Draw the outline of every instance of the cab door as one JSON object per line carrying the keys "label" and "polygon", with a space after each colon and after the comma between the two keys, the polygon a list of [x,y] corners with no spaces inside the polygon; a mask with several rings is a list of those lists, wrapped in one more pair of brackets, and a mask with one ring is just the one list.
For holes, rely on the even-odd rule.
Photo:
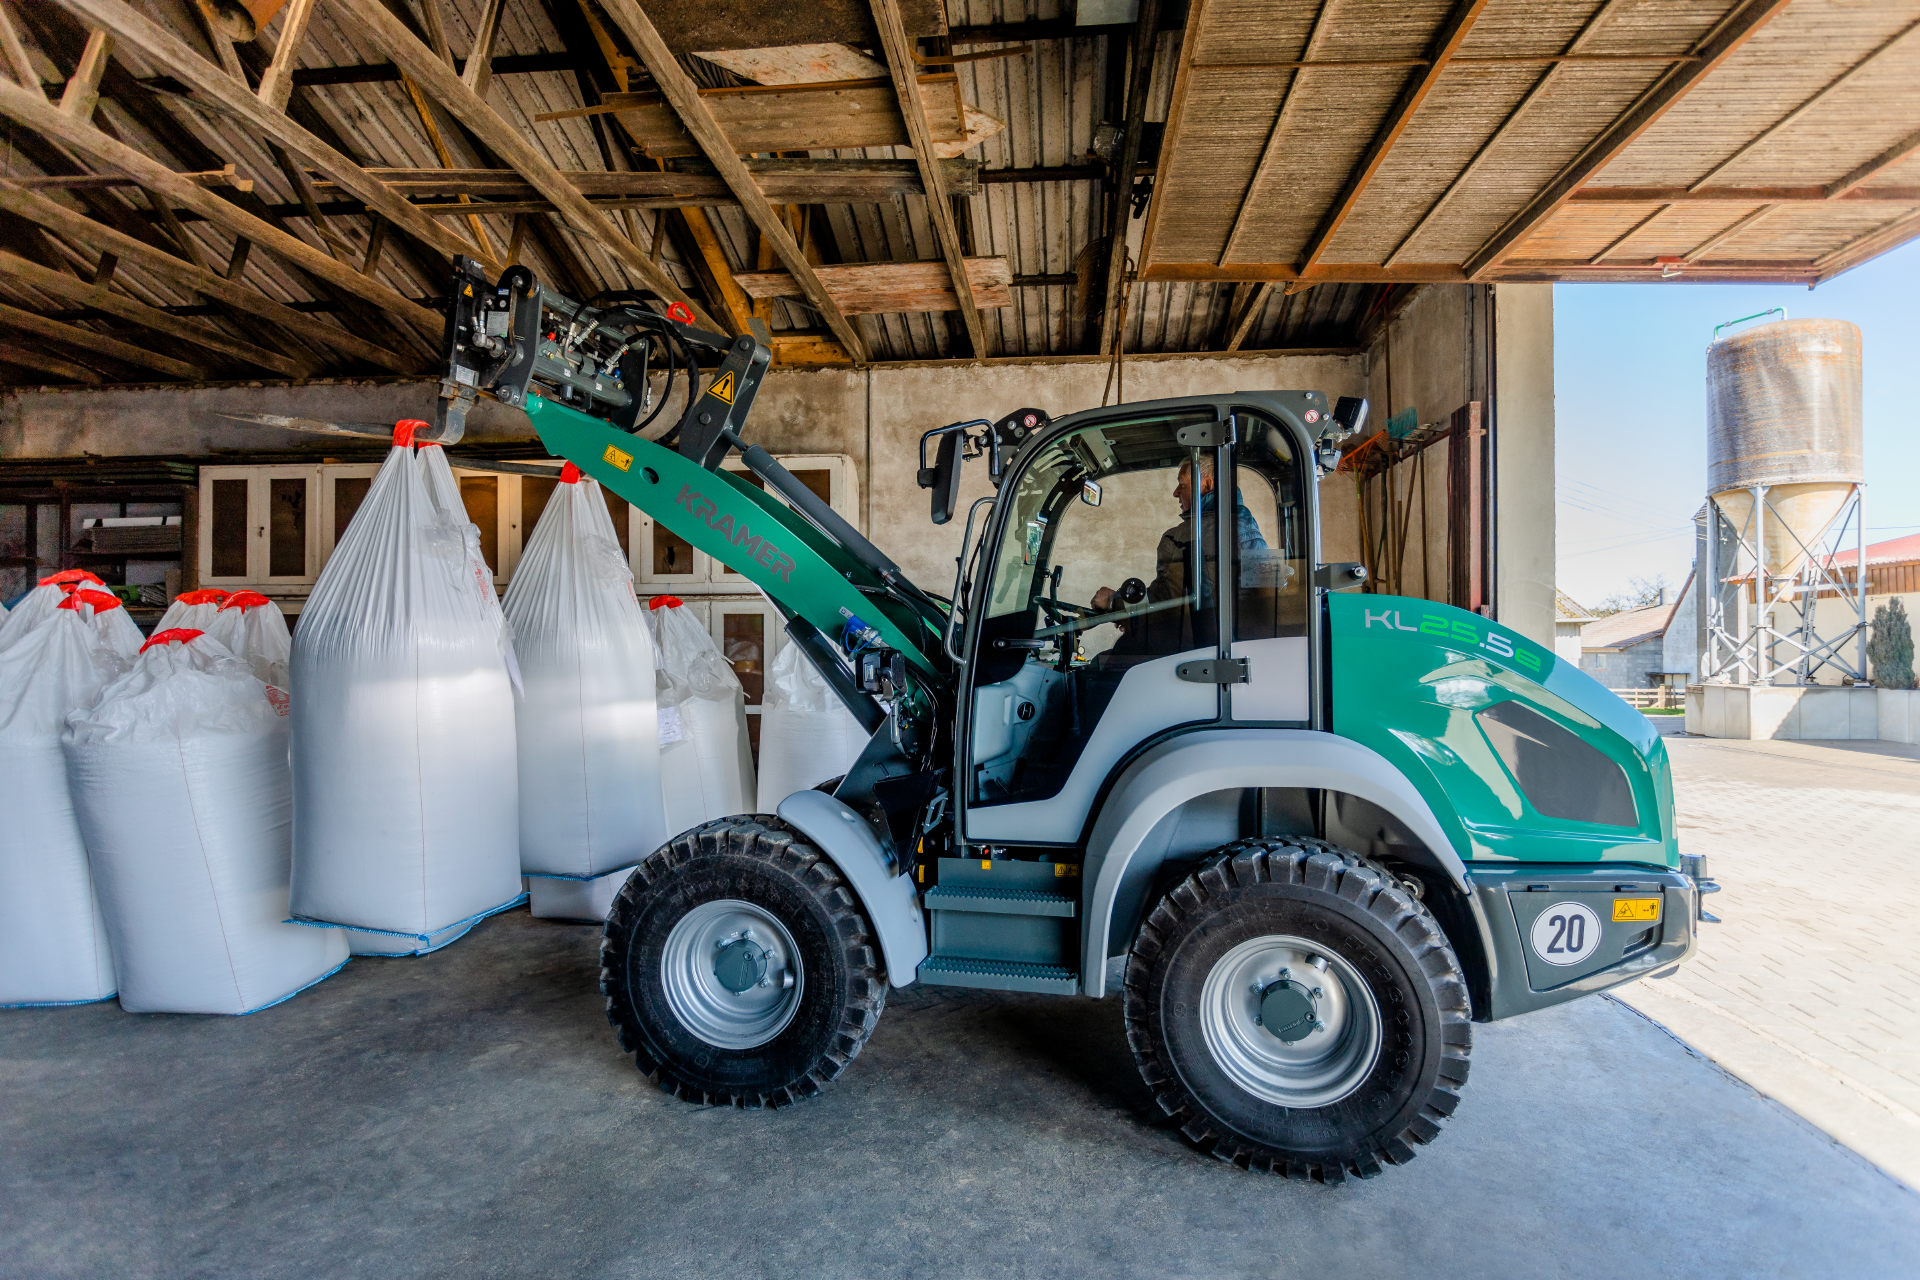
{"label": "cab door", "polygon": [[1218,721],[1222,702],[1218,684],[1180,677],[1181,664],[1220,656],[1224,605],[1214,585],[1220,578],[1219,501],[1211,480],[1227,457],[1225,417],[1213,405],[1070,419],[1036,447],[1006,480],[980,554],[967,625],[957,781],[965,840],[990,844],[1078,844],[1094,801],[1110,772],[1138,745],[1172,728]]}

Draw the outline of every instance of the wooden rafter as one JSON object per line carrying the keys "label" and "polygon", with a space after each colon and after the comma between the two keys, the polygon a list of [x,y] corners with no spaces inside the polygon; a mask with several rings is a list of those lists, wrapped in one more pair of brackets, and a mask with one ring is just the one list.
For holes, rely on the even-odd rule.
{"label": "wooden rafter", "polygon": [[1158,34],[1159,0],[1140,0],[1133,35],[1133,55],[1128,84],[1127,111],[1119,158],[1110,181],[1107,202],[1107,261],[1105,265],[1102,320],[1100,327],[1100,353],[1111,354],[1120,340],[1124,317],[1121,303],[1126,270],[1133,177],[1138,164],[1153,57]]}
{"label": "wooden rafter", "polygon": [[114,38],[106,31],[95,29],[90,32],[78,65],[64,88],[59,106],[62,112],[79,121],[89,120],[99,99],[101,79],[111,58]]}
{"label": "wooden rafter", "polygon": [[1780,204],[1818,204],[1833,201],[1848,203],[1872,202],[1920,204],[1920,185],[1851,187],[1841,194],[1830,195],[1828,186],[1720,187],[1695,192],[1684,187],[1587,187],[1573,194],[1569,204],[1686,204],[1690,205],[1775,203]]}
{"label": "wooden rafter", "polygon": [[[232,260],[224,276],[178,259],[132,237],[97,222],[53,200],[0,181],[0,208],[58,233],[75,243],[97,247],[115,258],[138,263],[146,269],[213,298],[346,354],[398,373],[416,372],[419,363],[375,345],[335,325],[330,325],[233,282],[238,276]],[[236,258],[242,271],[250,241],[243,237],[236,241]]]}
{"label": "wooden rafter", "polygon": [[[899,261],[818,266],[817,273],[847,314],[923,313],[959,310],[960,301],[944,263],[924,261]],[[965,269],[972,295],[981,306],[995,308],[1012,305],[1010,264],[1005,257],[966,258]],[[740,273],[735,281],[753,299],[787,298],[801,296],[796,282],[785,272]]]}
{"label": "wooden rafter", "polygon": [[855,361],[865,362],[866,348],[858,331],[829,296],[787,228],[698,95],[698,87],[680,65],[648,17],[634,0],[604,0],[604,9],[629,40],[666,99],[696,140],[762,236],[768,237],[777,257],[801,283],[807,298]]}
{"label": "wooden rafter", "polygon": [[1434,39],[1428,55],[1427,65],[1412,76],[1308,243],[1299,263],[1304,271],[1319,261],[1394,147],[1436,85],[1489,0],[1460,0]]}
{"label": "wooden rafter", "polygon": [[[1247,225],[1247,214],[1255,192],[1280,163],[1281,143],[1298,101],[1309,68],[1302,66],[1289,78],[1259,160],[1242,191],[1231,228],[1217,262],[1223,265],[1230,260]],[[1329,27],[1328,18],[1338,0],[1322,0],[1303,50],[1302,62],[1312,62],[1326,37]],[[1196,13],[1190,13],[1188,45],[1197,44]]]}
{"label": "wooden rafter", "polygon": [[1818,280],[1823,282],[1903,243],[1920,230],[1920,210],[1915,210],[1891,221],[1815,259],[1814,266],[1820,270]]}
{"label": "wooden rafter", "polygon": [[1781,206],[1775,205],[1765,205],[1734,222],[1729,226],[1714,234],[1682,256],[1683,261],[1689,263],[1698,262],[1708,254],[1773,214]]}
{"label": "wooden rafter", "polygon": [[188,209],[344,291],[417,324],[437,330],[444,318],[387,287],[368,279],[295,236],[243,210],[99,130],[67,119],[38,92],[0,81],[0,113],[99,166],[125,175],[172,205]]}
{"label": "wooden rafter", "polygon": [[[602,247],[648,288],[669,299],[695,305],[678,284],[588,203],[539,150],[459,79],[452,69],[377,0],[331,0],[359,21],[363,30],[434,100],[554,204],[569,225]],[[424,218],[409,204],[409,213]]]}
{"label": "wooden rafter", "polygon": [[118,317],[190,345],[290,377],[306,378],[319,371],[309,362],[298,361],[249,343],[231,338],[208,325],[186,321],[155,308],[61,272],[54,271],[0,249],[0,272],[36,289]]}
{"label": "wooden rafter", "polygon": [[424,241],[446,253],[469,253],[491,262],[490,256],[461,240],[441,221],[427,217],[365,173],[359,165],[279,111],[268,108],[247,89],[244,81],[216,72],[182,40],[130,7],[124,0],[56,0],[59,5],[91,25],[113,31],[116,40],[175,77],[264,138],[301,157],[383,215]]}
{"label": "wooden rafter", "polygon": [[486,0],[475,30],[472,48],[464,68],[459,72],[463,85],[476,96],[485,100],[492,72],[492,51],[498,35],[504,0]]}
{"label": "wooden rafter", "polygon": [[[1239,350],[1247,339],[1257,318],[1265,306],[1272,286],[1269,281],[1241,285],[1250,292],[1237,312],[1230,312],[1230,332],[1225,351],[1231,353]],[[1236,287],[1236,297],[1240,291]]]}
{"label": "wooden rafter", "polygon": [[870,6],[881,37],[881,46],[893,81],[895,95],[919,166],[929,218],[932,223],[973,355],[982,359],[988,354],[984,326],[965,258],[966,247],[961,238],[916,77],[914,50],[906,31],[897,0],[870,0]]}
{"label": "wooden rafter", "polygon": [[1789,0],[1750,0],[1689,51],[1697,60],[1676,65],[1660,78],[1467,260],[1466,276],[1476,279],[1505,259],[1594,175],[1643,133],[1786,6]]}
{"label": "wooden rafter", "polygon": [[280,33],[270,65],[261,79],[257,95],[263,104],[276,111],[285,111],[293,87],[295,66],[308,26],[320,0],[292,0],[284,12]]}
{"label": "wooden rafter", "polygon": [[96,384],[103,382],[103,377],[94,370],[12,342],[0,342],[0,362],[83,383]]}
{"label": "wooden rafter", "polygon": [[1827,198],[1836,199],[1855,197],[1866,198],[1861,190],[1862,186],[1878,172],[1920,150],[1920,129],[1917,129],[1874,157],[1827,186],[1824,191]]}
{"label": "wooden rafter", "polygon": [[753,302],[736,280],[712,222],[705,209],[687,209],[681,213],[687,233],[705,265],[708,276],[713,282],[718,296],[715,301],[724,310],[728,335],[737,337],[750,331],[749,322],[753,315]]}
{"label": "wooden rafter", "polygon": [[198,366],[156,353],[145,347],[121,341],[80,326],[49,319],[0,302],[0,327],[19,333],[28,333],[62,344],[98,353],[126,363],[186,380],[204,380],[208,373]]}
{"label": "wooden rafter", "polygon": [[39,79],[33,68],[13,17],[5,0],[0,0],[0,57],[4,57],[7,71],[17,84],[44,95]]}
{"label": "wooden rafter", "polygon": [[[1544,99],[1550,87],[1558,81],[1562,68],[1607,27],[1618,12],[1623,0],[1605,0],[1565,48],[1562,59],[1551,64],[1476,151],[1466,164],[1384,260],[1385,265],[1392,265],[1464,187],[1520,120],[1538,103]],[[1455,58],[1455,66],[1466,60]]]}
{"label": "wooden rafter", "polygon": [[1879,58],[1899,45],[1920,29],[1920,19],[1906,25],[1900,31],[1853,64],[1785,115],[1747,141],[1690,185],[1689,190],[1696,192],[1706,187],[1716,178],[1773,137],[1806,116]]}

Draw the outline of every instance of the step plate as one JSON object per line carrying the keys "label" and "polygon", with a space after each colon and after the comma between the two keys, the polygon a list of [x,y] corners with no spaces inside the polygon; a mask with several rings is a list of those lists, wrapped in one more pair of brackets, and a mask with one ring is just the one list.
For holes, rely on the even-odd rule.
{"label": "step plate", "polygon": [[916,974],[922,983],[979,989],[1069,995],[1079,991],[1079,978],[1066,968],[1054,965],[993,961],[947,956],[934,956],[921,963]]}
{"label": "step plate", "polygon": [[1063,894],[1031,890],[939,885],[925,892],[925,907],[932,910],[1069,918],[1075,916],[1077,907],[1073,899]]}

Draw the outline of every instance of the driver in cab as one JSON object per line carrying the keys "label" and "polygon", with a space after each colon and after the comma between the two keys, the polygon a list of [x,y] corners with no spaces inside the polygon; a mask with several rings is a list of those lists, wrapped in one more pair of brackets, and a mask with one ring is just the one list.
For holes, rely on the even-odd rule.
{"label": "driver in cab", "polygon": [[[1113,652],[1166,654],[1216,642],[1206,606],[1212,603],[1214,585],[1218,577],[1218,507],[1213,458],[1202,457],[1199,468],[1199,521],[1194,521],[1195,479],[1192,462],[1182,462],[1173,494],[1180,507],[1180,522],[1163,532],[1156,551],[1156,576],[1145,588],[1144,600],[1127,601],[1115,587],[1101,587],[1090,601],[1097,615],[1129,603],[1152,606],[1185,601],[1189,608],[1154,610],[1121,626],[1125,634],[1113,647]],[[1235,497],[1235,532],[1238,548],[1243,552],[1267,547],[1264,537],[1251,511]],[[1189,581],[1194,560],[1193,538],[1202,538],[1203,576],[1200,595],[1201,617],[1197,623],[1192,613]]]}

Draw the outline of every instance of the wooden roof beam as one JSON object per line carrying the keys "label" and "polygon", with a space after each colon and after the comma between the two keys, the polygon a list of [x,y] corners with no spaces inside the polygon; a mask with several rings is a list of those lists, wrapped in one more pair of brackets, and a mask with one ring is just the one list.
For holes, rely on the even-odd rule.
{"label": "wooden roof beam", "polygon": [[1920,150],[1920,130],[1915,130],[1873,158],[1824,188],[1825,196],[1831,199],[1854,198],[1872,198],[1860,190],[1862,185],[1878,172]]}
{"label": "wooden roof beam", "polygon": [[[378,0],[330,0],[360,21],[363,29],[425,93],[445,109],[556,206],[569,225],[599,245],[646,286],[671,301],[680,301],[700,310],[671,277],[593,208],[528,139],[493,110]],[[407,205],[414,216],[431,221]],[[703,322],[711,325],[711,318],[702,315]]]}
{"label": "wooden roof beam", "polygon": [[817,311],[854,360],[864,363],[867,350],[857,329],[832,300],[782,220],[702,101],[697,86],[683,69],[636,0],[603,0],[603,8],[625,35],[664,96],[739,201],[745,214],[772,246],[776,255],[800,283],[809,302]]}
{"label": "wooden roof beam", "polygon": [[309,378],[319,371],[317,366],[272,352],[247,342],[232,339],[209,325],[186,321],[122,295],[112,293],[107,287],[93,285],[0,250],[0,272],[42,292],[95,308],[193,346],[292,378]]}
{"label": "wooden roof beam", "polygon": [[59,112],[38,90],[0,82],[0,113],[96,165],[122,173],[170,203],[191,211],[342,290],[421,326],[437,329],[443,326],[443,316],[418,305],[392,289],[373,281],[295,236],[247,212],[91,126],[72,121]]}
{"label": "wooden roof beam", "polygon": [[54,200],[0,181],[0,208],[62,235],[76,243],[95,247],[249,314],[255,315],[312,341],[396,373],[418,372],[420,363],[370,343],[340,327],[322,322],[213,272],[187,262],[89,218]]}
{"label": "wooden roof beam", "polygon": [[297,154],[393,222],[445,253],[469,253],[490,260],[489,256],[466,243],[439,221],[416,212],[407,201],[391,192],[350,159],[277,110],[271,109],[246,88],[245,82],[216,70],[179,38],[130,7],[124,0],[55,0],[58,5],[93,26],[113,31],[117,41],[189,86],[195,92],[257,132],[259,136]]}
{"label": "wooden roof beam", "polygon": [[1303,271],[1318,263],[1416,113],[1440,79],[1489,0],[1460,0],[1437,34],[1429,50],[1427,65],[1410,79],[1319,226],[1308,243],[1299,263]]}
{"label": "wooden roof beam", "polygon": [[[1575,192],[1568,202],[1577,204],[1614,203],[1643,204],[1651,203],[1696,205],[1722,203],[1749,204],[1819,204],[1833,201],[1848,202],[1920,203],[1920,185],[1867,187],[1855,186],[1838,195],[1827,194],[1831,188],[1822,186],[1783,186],[1717,187],[1695,192],[1685,187],[1587,187]],[[1920,147],[1920,134],[1916,134],[1916,145]]]}
{"label": "wooden roof beam", "polygon": [[1265,306],[1272,287],[1271,282],[1245,283],[1236,287],[1236,296],[1243,287],[1251,290],[1238,313],[1231,313],[1229,337],[1224,349],[1228,353],[1239,351],[1250,335],[1253,325]]}
{"label": "wooden roof beam", "polygon": [[1675,66],[1642,95],[1468,259],[1465,269],[1469,279],[1478,279],[1512,253],[1594,175],[1662,117],[1680,99],[1735,52],[1785,7],[1789,0],[1752,0],[1729,16],[1690,50],[1697,60]]}
{"label": "wooden roof beam", "polygon": [[0,362],[87,384],[98,384],[104,381],[103,376],[94,370],[12,342],[0,342]]}
{"label": "wooden roof beam", "polygon": [[78,65],[64,87],[59,106],[61,111],[79,121],[90,120],[100,95],[100,83],[112,54],[113,38],[107,32],[96,28],[90,32]]}
{"label": "wooden roof beam", "polygon": [[869,0],[896,95],[919,168],[929,214],[946,266],[973,357],[983,358],[988,355],[985,332],[974,287],[966,262],[966,247],[962,241],[918,85],[913,45],[906,32],[897,0]]}
{"label": "wooden roof beam", "polygon": [[33,68],[13,17],[5,0],[0,0],[0,57],[4,57],[7,71],[20,86],[40,93],[44,99],[45,93]]}
{"label": "wooden roof beam", "polygon": [[45,318],[0,302],[0,326],[17,333],[29,333],[60,344],[94,352],[126,363],[189,381],[206,380],[207,372],[198,366],[153,352],[145,347],[121,341],[83,327]]}
{"label": "wooden roof beam", "polygon": [[1906,242],[1920,232],[1920,210],[1913,210],[1815,259],[1813,264],[1819,271],[1816,283],[1822,283]]}
{"label": "wooden roof beam", "polygon": [[311,19],[320,0],[292,0],[284,12],[281,29],[271,62],[259,85],[257,95],[263,104],[276,111],[285,111],[294,85],[295,65]]}

